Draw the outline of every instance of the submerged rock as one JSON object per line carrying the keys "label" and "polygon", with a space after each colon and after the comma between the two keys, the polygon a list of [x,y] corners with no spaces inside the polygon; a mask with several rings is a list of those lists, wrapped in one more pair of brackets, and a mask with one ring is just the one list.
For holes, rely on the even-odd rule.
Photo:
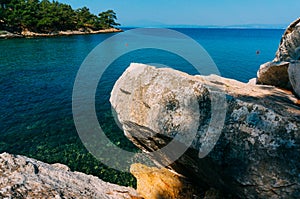
{"label": "submerged rock", "polygon": [[78,172],[71,172],[67,166],[60,164],[48,164],[23,156],[15,156],[7,153],[0,154],[0,198],[92,198],[115,199],[123,198],[130,199],[136,199],[140,198],[133,188],[123,187],[105,182],[96,177]]}
{"label": "submerged rock", "polygon": [[[198,186],[206,189],[210,187],[229,193],[242,198],[300,198],[300,108],[296,104],[297,99],[292,95],[274,87],[245,84],[237,81],[215,76],[191,76],[181,72],[165,68],[158,68],[140,64],[131,64],[116,83],[111,94],[110,102],[117,113],[125,134],[132,142],[148,154],[157,165],[164,165],[171,163],[168,168],[189,178]],[[178,159],[172,163],[175,154],[181,152],[188,147]],[[170,145],[172,140],[177,144],[167,150],[160,150]],[[206,157],[203,148],[211,149]],[[215,139],[217,134],[220,129],[221,133],[220,139]],[[192,136],[192,143],[188,142]],[[227,103],[224,105],[222,99]]]}

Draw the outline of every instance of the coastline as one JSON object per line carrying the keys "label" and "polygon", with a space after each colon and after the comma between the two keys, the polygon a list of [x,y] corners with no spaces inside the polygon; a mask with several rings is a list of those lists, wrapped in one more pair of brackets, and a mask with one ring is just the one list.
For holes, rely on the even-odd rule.
{"label": "coastline", "polygon": [[79,35],[98,34],[105,34],[112,33],[123,32],[123,30],[122,29],[114,28],[108,28],[110,29],[96,30],[98,31],[88,30],[84,31],[76,30],[71,30],[54,32],[50,33],[39,33],[33,32],[26,30],[22,31],[21,34],[17,34],[6,31],[0,31],[0,39],[22,38],[26,38],[43,37],[49,37],[64,36]]}

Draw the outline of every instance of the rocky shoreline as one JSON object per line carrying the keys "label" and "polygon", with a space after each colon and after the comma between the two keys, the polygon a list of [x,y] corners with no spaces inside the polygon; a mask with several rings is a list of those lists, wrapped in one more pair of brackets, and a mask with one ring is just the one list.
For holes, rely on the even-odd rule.
{"label": "rocky shoreline", "polygon": [[21,38],[43,37],[49,37],[64,36],[79,35],[96,34],[100,34],[113,33],[122,32],[123,30],[115,28],[111,28],[109,29],[99,30],[95,31],[90,29],[86,30],[76,30],[60,31],[49,33],[40,33],[32,32],[27,30],[23,30],[20,34],[13,33],[6,31],[0,31],[0,39]]}
{"label": "rocky shoreline", "polygon": [[129,187],[125,187],[105,182],[97,177],[78,172],[72,172],[66,165],[60,164],[49,164],[23,156],[17,155],[13,155],[6,153],[2,153],[0,156],[0,198],[62,198],[90,198],[121,199],[119,198],[128,199],[141,199],[135,190]]}

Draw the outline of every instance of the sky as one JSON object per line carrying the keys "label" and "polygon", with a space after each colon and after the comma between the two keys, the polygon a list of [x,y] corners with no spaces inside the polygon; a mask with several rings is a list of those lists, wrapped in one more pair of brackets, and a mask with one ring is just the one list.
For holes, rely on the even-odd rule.
{"label": "sky", "polygon": [[225,26],[255,24],[265,24],[279,26],[286,26],[300,16],[300,0],[222,0],[57,0],[60,2],[69,4],[75,9],[86,6],[95,14],[110,9],[114,10],[117,13],[118,21],[124,27],[129,26],[148,27],[146,26],[183,25],[210,26]]}

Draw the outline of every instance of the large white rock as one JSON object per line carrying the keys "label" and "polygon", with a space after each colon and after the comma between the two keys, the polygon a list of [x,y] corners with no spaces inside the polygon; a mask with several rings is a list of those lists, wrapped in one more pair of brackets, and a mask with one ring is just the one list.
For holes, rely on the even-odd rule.
{"label": "large white rock", "polygon": [[297,19],[289,25],[282,37],[279,47],[276,53],[276,58],[275,56],[274,62],[283,61],[288,61],[299,60],[300,58],[300,18]]}
{"label": "large white rock", "polygon": [[[141,64],[131,64],[118,80],[113,89],[110,100],[118,115],[119,120],[123,127],[125,135],[136,145],[148,154],[159,151],[162,153],[150,157],[158,164],[167,162],[180,149],[181,145],[164,152],[158,149],[169,146],[170,141],[176,140],[182,144],[186,144],[186,139],[196,131],[193,141],[188,150],[173,163],[169,167],[178,173],[186,176],[204,186],[213,187],[232,194],[242,198],[300,198],[300,180],[299,176],[300,170],[300,109],[296,104],[297,100],[293,95],[272,86],[252,85],[216,76],[193,76],[167,68],[157,68]],[[208,155],[204,158],[200,157],[201,148],[210,144],[209,139],[205,139],[205,135],[215,135],[219,126],[222,132],[219,138]],[[222,91],[226,96],[227,105],[222,107],[214,114],[215,105],[212,104],[212,87],[216,93]],[[226,113],[225,118],[225,123],[222,123],[222,113]],[[217,116],[218,120],[213,120]]]}

